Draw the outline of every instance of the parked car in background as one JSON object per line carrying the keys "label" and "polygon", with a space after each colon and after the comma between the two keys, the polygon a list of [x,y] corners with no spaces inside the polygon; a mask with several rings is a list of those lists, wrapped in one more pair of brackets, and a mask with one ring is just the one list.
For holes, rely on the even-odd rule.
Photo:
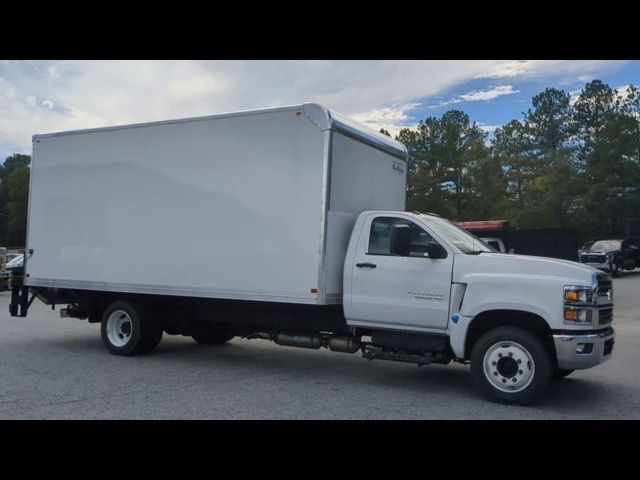
{"label": "parked car in background", "polygon": [[485,243],[498,252],[505,253],[506,253],[506,249],[503,241],[499,238],[495,238],[491,237],[493,238],[481,238]]}
{"label": "parked car in background", "polygon": [[0,272],[0,291],[5,291],[10,288],[10,281],[13,276],[21,276],[23,271],[24,258],[24,254],[11,254],[12,258],[8,261],[6,265]]}
{"label": "parked car in background", "polygon": [[592,240],[585,242],[579,250],[579,255],[584,251],[588,250],[595,242],[595,240]]}
{"label": "parked car in background", "polygon": [[614,277],[618,276],[622,270],[631,270],[640,267],[640,239],[636,238],[629,238],[627,239],[618,239],[600,240],[593,242],[587,242],[578,252],[579,262],[583,263],[599,269],[611,272]]}

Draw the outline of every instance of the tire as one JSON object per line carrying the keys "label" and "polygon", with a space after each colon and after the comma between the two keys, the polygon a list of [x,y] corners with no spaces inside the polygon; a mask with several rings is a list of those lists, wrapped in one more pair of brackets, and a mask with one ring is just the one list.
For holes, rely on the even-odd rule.
{"label": "tire", "polygon": [[162,328],[154,319],[149,310],[140,305],[124,301],[116,301],[109,305],[103,314],[101,324],[101,336],[104,344],[111,354],[123,356],[129,356],[147,353],[156,348],[162,338],[163,332]]}
{"label": "tire", "polygon": [[567,377],[569,375],[575,371],[572,369],[562,369],[556,368],[553,374],[553,378],[555,379],[559,379]]}
{"label": "tire", "polygon": [[[540,398],[549,383],[553,372],[552,355],[539,336],[527,330],[515,327],[499,327],[486,333],[480,337],[473,347],[471,355],[471,372],[476,383],[483,393],[492,399],[499,402],[524,405],[531,404]],[[524,364],[528,368],[521,368]]]}
{"label": "tire", "polygon": [[225,328],[212,328],[193,334],[192,336],[193,340],[200,344],[207,345],[217,345],[225,343],[234,338],[233,333],[229,330]]}

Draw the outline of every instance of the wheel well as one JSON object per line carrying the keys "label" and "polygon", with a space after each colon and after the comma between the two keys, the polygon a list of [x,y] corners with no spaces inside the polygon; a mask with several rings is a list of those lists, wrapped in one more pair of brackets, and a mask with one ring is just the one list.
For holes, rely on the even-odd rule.
{"label": "wheel well", "polygon": [[546,321],[540,316],[530,312],[515,310],[490,310],[477,315],[472,321],[468,329],[465,344],[465,359],[470,359],[471,351],[477,340],[485,333],[495,328],[506,326],[512,326],[522,328],[535,333],[542,338],[555,355],[555,349],[553,345],[550,328]]}

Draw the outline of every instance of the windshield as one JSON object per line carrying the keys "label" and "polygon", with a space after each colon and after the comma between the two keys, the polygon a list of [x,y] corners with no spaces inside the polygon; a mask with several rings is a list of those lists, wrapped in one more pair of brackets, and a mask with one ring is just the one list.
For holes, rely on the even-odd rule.
{"label": "windshield", "polygon": [[462,229],[450,221],[443,218],[428,216],[429,222],[435,223],[439,228],[438,232],[446,236],[447,240],[454,244],[464,253],[496,252],[492,248],[479,238],[475,236],[467,231]]}
{"label": "windshield", "polygon": [[594,243],[588,250],[595,251],[602,251],[619,250],[621,247],[621,240],[602,240]]}
{"label": "windshield", "polygon": [[11,260],[6,264],[6,267],[10,267],[19,266],[23,261],[23,255],[19,255]]}

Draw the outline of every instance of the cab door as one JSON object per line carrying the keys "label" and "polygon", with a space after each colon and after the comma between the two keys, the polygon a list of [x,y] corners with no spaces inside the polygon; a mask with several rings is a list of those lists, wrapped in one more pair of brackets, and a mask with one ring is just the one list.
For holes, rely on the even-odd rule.
{"label": "cab door", "polygon": [[[372,214],[366,218],[358,242],[352,267],[351,290],[351,313],[355,318],[349,320],[349,324],[386,328],[404,328],[437,332],[445,332],[448,323],[449,303],[454,254],[442,245],[447,258],[428,258],[426,251],[429,245],[439,244],[425,226],[418,224],[411,219],[400,216]],[[392,230],[395,226],[408,226],[411,239],[411,249],[403,254],[392,253]]]}

